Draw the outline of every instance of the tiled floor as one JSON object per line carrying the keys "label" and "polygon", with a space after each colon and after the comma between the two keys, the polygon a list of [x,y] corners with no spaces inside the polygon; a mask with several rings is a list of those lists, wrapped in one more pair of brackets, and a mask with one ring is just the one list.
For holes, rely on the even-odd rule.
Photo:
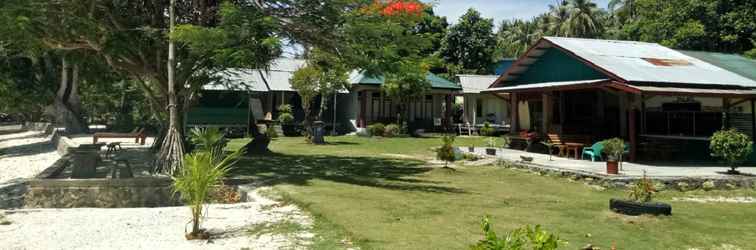
{"label": "tiled floor", "polygon": [[[676,164],[671,162],[657,164],[651,163],[623,163],[619,176],[635,177],[642,176],[644,169],[649,177],[708,177],[706,178],[729,177],[723,173],[729,169],[721,165],[685,163]],[[605,162],[592,162],[589,160],[577,160],[570,158],[569,159],[561,157],[552,156],[550,160],[548,155],[508,149],[498,149],[496,157],[510,161],[521,161],[520,156],[533,157],[532,163],[537,165],[566,170],[580,172],[588,172],[601,175],[606,174],[606,166]],[[737,169],[744,174],[756,175],[756,167],[741,167]],[[476,154],[485,155],[485,148],[475,148]],[[467,147],[462,149],[467,152]]]}

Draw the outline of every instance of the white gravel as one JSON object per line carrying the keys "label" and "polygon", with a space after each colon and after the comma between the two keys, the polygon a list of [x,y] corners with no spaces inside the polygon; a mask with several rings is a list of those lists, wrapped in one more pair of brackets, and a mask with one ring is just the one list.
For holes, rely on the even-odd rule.
{"label": "white gravel", "polygon": [[676,197],[672,199],[675,201],[695,202],[698,203],[756,203],[756,198],[752,197],[729,197],[720,196],[716,197]]}
{"label": "white gravel", "polygon": [[[104,209],[94,208],[58,209],[29,209],[6,211],[6,217],[12,224],[0,227],[0,249],[243,249],[304,249],[311,242],[313,235],[307,231],[312,225],[312,220],[294,205],[281,206],[278,202],[259,195],[260,188],[250,194],[251,202],[225,205],[211,205],[207,219],[202,226],[213,234],[210,241],[187,241],[184,237],[184,228],[190,229],[190,210],[186,207]],[[265,234],[253,237],[246,231],[253,225],[264,223],[266,224],[280,222],[286,220],[302,225],[305,230],[291,235],[287,234],[279,235]]]}
{"label": "white gravel", "polygon": [[50,142],[51,138],[40,131],[23,132],[0,135],[0,184],[16,178],[31,178],[38,174],[58,160],[60,156],[55,150],[54,146]]}

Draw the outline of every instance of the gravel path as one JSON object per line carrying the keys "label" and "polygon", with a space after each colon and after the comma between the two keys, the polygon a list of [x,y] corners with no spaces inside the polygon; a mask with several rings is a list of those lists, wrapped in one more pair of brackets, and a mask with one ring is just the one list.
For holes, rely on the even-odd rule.
{"label": "gravel path", "polygon": [[[304,249],[314,236],[307,231],[312,225],[311,219],[293,205],[284,205],[260,195],[259,189],[249,194],[251,202],[225,205],[211,205],[207,219],[203,225],[213,235],[210,241],[188,241],[184,239],[184,228],[190,220],[188,207],[108,209],[88,208],[64,209],[29,209],[6,211],[6,217],[12,224],[5,226],[0,225],[0,249],[243,249]],[[283,221],[293,222],[301,225],[303,230],[292,234],[268,233],[252,237],[247,231],[254,225],[266,225],[278,223]]]}
{"label": "gravel path", "polygon": [[51,165],[60,158],[54,147],[50,142],[51,138],[40,131],[30,131],[26,132],[14,133],[0,135],[0,184],[16,178],[29,178],[33,177]]}

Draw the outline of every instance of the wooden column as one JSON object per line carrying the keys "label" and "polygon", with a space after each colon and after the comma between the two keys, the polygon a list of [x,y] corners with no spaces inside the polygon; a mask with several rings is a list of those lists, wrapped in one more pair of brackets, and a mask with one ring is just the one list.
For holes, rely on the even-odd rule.
{"label": "wooden column", "polygon": [[629,114],[629,132],[630,150],[629,161],[633,162],[636,160],[637,152],[637,141],[636,120],[636,113],[635,109],[630,109]]}
{"label": "wooden column", "polygon": [[627,101],[627,97],[626,93],[622,92],[620,92],[619,94],[618,92],[619,104],[619,122],[620,128],[619,126],[620,137],[624,138],[628,138],[628,116]]}
{"label": "wooden column", "polygon": [[560,131],[558,131],[560,134],[563,133],[565,127],[566,121],[566,92],[562,91],[559,94],[559,113]]}
{"label": "wooden column", "polygon": [[730,110],[730,99],[728,98],[723,98],[723,125],[725,129],[729,129],[730,127],[730,118],[729,114]]}
{"label": "wooden column", "polygon": [[515,135],[519,133],[520,128],[519,127],[519,119],[518,98],[517,93],[511,93],[511,98],[510,103],[511,101],[510,107],[511,105],[512,112],[510,112],[511,117],[510,124],[511,128],[510,129],[510,133]]}
{"label": "wooden column", "polygon": [[452,107],[452,101],[453,97],[451,94],[447,94],[449,95],[446,95],[444,115],[444,127],[448,129],[449,128],[451,127],[452,123],[453,123],[451,119]]}
{"label": "wooden column", "polygon": [[551,120],[553,116],[553,112],[552,111],[553,107],[551,99],[551,93],[549,92],[546,92],[542,93],[542,117],[541,132],[545,134],[550,132]]}
{"label": "wooden column", "polygon": [[358,128],[366,128],[366,121],[365,117],[367,109],[367,100],[366,95],[367,97],[367,91],[360,91],[358,95],[359,95],[358,100],[360,107],[360,109],[358,117]]}
{"label": "wooden column", "polygon": [[752,122],[751,120],[752,130],[752,140],[755,141],[756,141],[756,103],[753,98],[750,100],[751,110],[751,114]]}

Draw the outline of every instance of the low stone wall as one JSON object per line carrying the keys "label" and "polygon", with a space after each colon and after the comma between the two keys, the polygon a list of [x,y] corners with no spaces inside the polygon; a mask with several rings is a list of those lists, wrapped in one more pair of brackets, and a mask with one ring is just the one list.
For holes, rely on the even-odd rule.
{"label": "low stone wall", "polygon": [[[559,176],[578,181],[582,181],[592,185],[598,185],[607,188],[626,188],[632,185],[638,181],[641,177],[615,176],[597,174],[589,172],[563,169],[551,167],[533,163],[521,162],[512,162],[500,160],[499,165],[511,168],[517,168],[533,172],[542,175]],[[688,191],[698,189],[719,189],[723,190],[741,188],[756,188],[756,177],[738,176],[727,176],[713,177],[658,177],[650,178],[656,185],[657,190],[671,189],[673,190]]]}
{"label": "low stone wall", "polygon": [[175,206],[180,204],[178,196],[173,193],[171,186],[171,179],[166,177],[155,177],[153,178],[116,179],[90,179],[80,180],[64,179],[60,180],[52,179],[34,179],[27,182],[27,192],[24,197],[24,208],[62,208],[85,207],[115,208]]}
{"label": "low stone wall", "polygon": [[28,122],[23,124],[22,129],[29,131],[44,131],[47,133],[51,133],[53,129],[51,123],[41,122]]}
{"label": "low stone wall", "polygon": [[24,195],[28,192],[27,179],[16,179],[0,184],[0,209],[11,209],[20,208],[24,206]]}

